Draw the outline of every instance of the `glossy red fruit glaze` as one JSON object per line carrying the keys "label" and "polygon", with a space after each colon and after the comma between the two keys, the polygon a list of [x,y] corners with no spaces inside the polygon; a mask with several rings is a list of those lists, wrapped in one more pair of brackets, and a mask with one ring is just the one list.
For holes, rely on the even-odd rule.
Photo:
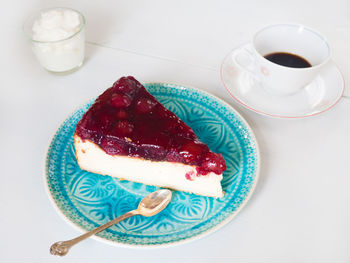
{"label": "glossy red fruit glaze", "polygon": [[115,114],[115,117],[119,120],[127,119],[129,114],[125,110],[121,109],[122,110],[118,110]]}
{"label": "glossy red fruit glaze", "polygon": [[134,77],[130,76],[126,77],[123,77],[116,81],[113,85],[114,90],[117,91],[124,93],[133,94],[137,89],[141,87],[141,85],[140,83],[136,83]]}
{"label": "glossy red fruit glaze", "polygon": [[111,98],[111,103],[114,107],[119,108],[125,108],[129,107],[132,101],[130,97],[126,94],[121,94],[115,93],[117,94],[113,94]]}
{"label": "glossy red fruit glaze", "polygon": [[136,103],[136,109],[138,113],[147,113],[151,111],[156,106],[157,102],[148,98],[140,98]]}
{"label": "glossy red fruit glaze", "polygon": [[109,129],[113,124],[115,120],[114,116],[111,114],[107,112],[101,112],[100,116],[99,117],[99,122],[100,126],[104,128],[105,129]]}
{"label": "glossy red fruit glaze", "polygon": [[209,150],[209,149],[205,144],[198,142],[192,141],[190,141],[180,147],[180,151],[179,153],[184,159],[186,161],[189,163],[200,164],[201,161],[203,157]]}
{"label": "glossy red fruit glaze", "polygon": [[134,125],[128,121],[124,121],[126,120],[122,121],[118,121],[115,126],[114,129],[116,135],[120,137],[127,136],[131,135],[132,134],[134,129]]}
{"label": "glossy red fruit glaze", "polygon": [[226,170],[226,164],[224,159],[222,155],[220,154],[216,154],[212,152],[208,152],[204,157],[201,166],[198,168],[197,169],[198,173],[204,175],[208,173],[208,171],[213,171],[211,172],[218,173],[219,171],[223,171]]}
{"label": "glossy red fruit glaze", "polygon": [[115,154],[124,155],[125,153],[125,151],[124,150],[117,141],[106,139],[108,138],[103,138],[105,139],[102,139],[100,147],[101,146],[104,150],[105,152],[111,155],[117,155]]}
{"label": "glossy red fruit glaze", "polygon": [[[95,102],[84,115],[77,125],[76,134],[84,140],[89,140],[100,146],[107,154],[140,157],[150,160],[176,162],[197,166],[198,174],[203,175],[213,172],[220,175],[226,168],[225,162],[222,155],[213,153],[209,150],[208,146],[200,142],[191,128],[178,118],[175,114],[168,110],[161,104],[134,78],[130,77],[124,77],[115,82],[112,87],[107,90],[97,98]],[[192,176],[188,175],[191,180]]]}

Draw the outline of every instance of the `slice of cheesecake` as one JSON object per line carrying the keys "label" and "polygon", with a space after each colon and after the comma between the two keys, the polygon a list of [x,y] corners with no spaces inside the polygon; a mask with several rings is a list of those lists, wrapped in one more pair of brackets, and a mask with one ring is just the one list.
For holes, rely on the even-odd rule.
{"label": "slice of cheesecake", "polygon": [[74,137],[74,141],[78,163],[81,168],[88,171],[141,183],[174,189],[212,197],[223,197],[221,185],[222,174],[226,167],[225,161],[221,154],[212,153],[208,146],[200,141],[191,128],[178,118],[175,114],[168,110],[159,102],[133,77],[123,77],[114,83],[113,86],[100,95],[84,115],[77,125]]}

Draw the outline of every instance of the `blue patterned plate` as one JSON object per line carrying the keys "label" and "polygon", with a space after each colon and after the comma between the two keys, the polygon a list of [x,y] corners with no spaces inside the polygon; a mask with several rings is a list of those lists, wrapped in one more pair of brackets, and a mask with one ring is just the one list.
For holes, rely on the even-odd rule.
{"label": "blue patterned plate", "polygon": [[[217,229],[232,219],[246,203],[253,191],[257,181],[259,172],[259,156],[257,143],[253,134],[248,125],[238,113],[227,104],[207,93],[191,88],[169,84],[152,83],[144,85],[150,93],[189,125],[203,142],[207,143],[212,150],[223,154],[227,164],[227,169],[224,173],[222,184],[226,196],[218,199],[200,196],[178,191],[173,191],[173,199],[167,208],[157,215],[149,218],[140,216],[130,218],[98,234],[96,238],[114,244],[137,247],[150,247],[171,245],[196,239]],[[90,230],[130,210],[135,209],[142,198],[159,188],[91,173],[80,169],[76,161],[73,137],[76,124],[91,104],[90,102],[79,109],[66,119],[57,131],[53,138],[47,153],[46,170],[46,179],[49,195],[61,214],[81,230],[85,231]]]}

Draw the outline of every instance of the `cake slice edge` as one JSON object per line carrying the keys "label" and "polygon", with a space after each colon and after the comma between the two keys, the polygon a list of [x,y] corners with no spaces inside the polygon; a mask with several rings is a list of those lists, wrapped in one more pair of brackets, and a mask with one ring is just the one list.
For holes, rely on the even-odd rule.
{"label": "cake slice edge", "polygon": [[178,190],[205,196],[218,198],[223,197],[223,193],[221,185],[222,176],[211,172],[206,175],[197,175],[196,166],[181,163],[164,161],[153,161],[135,157],[108,154],[96,144],[86,139],[84,140],[74,133],[74,142],[76,153],[77,162],[81,169],[98,174],[107,175],[135,182]]}

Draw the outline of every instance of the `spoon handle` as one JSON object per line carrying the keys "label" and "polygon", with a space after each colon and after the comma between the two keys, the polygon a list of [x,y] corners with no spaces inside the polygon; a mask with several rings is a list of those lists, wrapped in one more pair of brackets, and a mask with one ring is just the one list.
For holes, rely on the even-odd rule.
{"label": "spoon handle", "polygon": [[60,241],[53,244],[50,248],[50,252],[51,254],[56,255],[63,256],[67,254],[70,248],[81,241],[85,240],[85,239],[102,231],[121,221],[133,216],[139,214],[138,210],[133,210],[131,211],[126,213],[112,220],[107,223],[96,228],[88,232],[70,240],[64,241]]}

